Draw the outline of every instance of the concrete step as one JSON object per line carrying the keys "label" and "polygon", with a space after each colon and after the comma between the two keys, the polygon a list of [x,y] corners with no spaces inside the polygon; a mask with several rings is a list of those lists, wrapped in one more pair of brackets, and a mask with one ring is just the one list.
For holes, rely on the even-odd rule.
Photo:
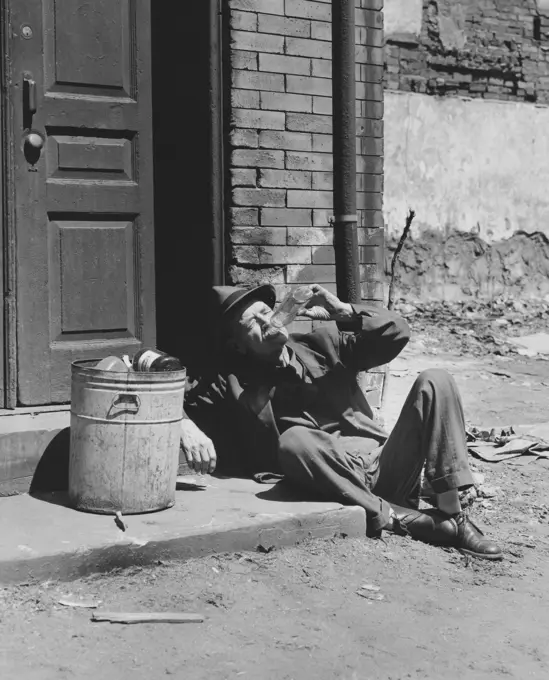
{"label": "concrete step", "polygon": [[70,411],[68,406],[60,407],[39,407],[32,409],[17,409],[13,411],[0,410],[0,497],[27,492],[33,484],[38,484],[41,488],[54,489],[67,487]]}
{"label": "concrete step", "polygon": [[298,543],[309,538],[340,536],[365,537],[366,525],[365,512],[362,508],[312,500],[303,500],[285,484],[261,485],[251,480],[206,477],[208,485],[204,491],[176,491],[176,503],[173,508],[156,513],[126,516],[127,529],[124,533],[116,525],[112,516],[83,513],[68,507],[66,492],[52,492],[38,496],[22,495],[0,499],[0,584],[5,585],[51,580],[69,580],[94,573],[104,573],[116,568],[152,564],[158,561],[183,560],[214,553],[275,548]]}

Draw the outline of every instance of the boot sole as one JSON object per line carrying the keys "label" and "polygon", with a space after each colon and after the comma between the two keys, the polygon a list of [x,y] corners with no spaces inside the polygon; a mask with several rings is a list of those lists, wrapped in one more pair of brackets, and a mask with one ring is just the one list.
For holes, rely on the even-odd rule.
{"label": "boot sole", "polygon": [[431,545],[435,547],[450,548],[454,548],[463,554],[474,557],[478,559],[483,559],[493,561],[499,561],[503,560],[503,553],[495,554],[490,554],[478,553],[465,549],[460,548],[455,545],[455,543],[447,543],[443,541],[431,541],[421,537],[415,537],[405,533],[405,532],[392,531],[392,534],[405,537],[408,536],[414,540]]}
{"label": "boot sole", "polygon": [[503,559],[503,554],[489,554],[477,553],[469,550],[463,549],[458,548],[459,552],[479,559],[484,559],[494,561],[499,561]]}

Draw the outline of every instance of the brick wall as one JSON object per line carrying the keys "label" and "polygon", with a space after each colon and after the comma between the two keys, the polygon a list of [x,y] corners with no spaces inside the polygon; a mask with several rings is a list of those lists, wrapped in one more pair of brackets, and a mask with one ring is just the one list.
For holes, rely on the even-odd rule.
{"label": "brick wall", "polygon": [[402,32],[387,36],[385,85],[388,89],[440,95],[459,95],[477,98],[549,103],[549,3],[545,0],[423,0],[421,28],[418,34]]}
{"label": "brick wall", "polygon": [[[276,287],[280,297],[291,283],[318,282],[335,290],[335,268],[329,219],[332,213],[331,5],[329,0],[228,0],[230,31],[230,87],[229,138],[230,205],[228,210],[230,251],[229,276],[235,285],[270,280]],[[380,299],[383,240],[382,198],[383,146],[383,101],[382,0],[357,0],[356,28],[357,128],[357,196],[361,271],[364,299]],[[299,322],[296,327],[306,331],[310,322]]]}

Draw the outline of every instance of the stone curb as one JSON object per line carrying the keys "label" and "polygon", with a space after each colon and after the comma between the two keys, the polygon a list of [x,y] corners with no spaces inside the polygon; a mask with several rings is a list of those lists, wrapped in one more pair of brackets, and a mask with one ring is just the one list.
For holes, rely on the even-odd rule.
{"label": "stone curb", "polygon": [[297,544],[311,538],[344,537],[364,537],[366,532],[366,516],[363,508],[353,506],[294,515],[274,520],[270,518],[213,529],[204,528],[193,533],[168,536],[139,545],[135,540],[108,545],[87,550],[79,549],[51,555],[3,560],[0,554],[0,585],[4,586],[53,580],[67,581],[97,573],[106,573],[115,569],[136,566],[152,565],[160,561],[183,561],[216,553],[243,551],[269,550]]}

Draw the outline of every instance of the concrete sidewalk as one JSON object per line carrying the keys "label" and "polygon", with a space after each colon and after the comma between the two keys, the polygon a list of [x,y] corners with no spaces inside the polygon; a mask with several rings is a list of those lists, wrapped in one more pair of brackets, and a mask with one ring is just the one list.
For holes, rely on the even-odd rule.
{"label": "concrete sidewalk", "polygon": [[40,497],[23,495],[0,499],[0,584],[4,585],[47,580],[68,580],[89,574],[135,565],[153,564],[160,560],[182,560],[218,552],[264,549],[297,543],[311,537],[348,536],[365,536],[366,524],[364,509],[357,507],[345,507],[335,503],[301,501],[284,484],[262,485],[250,480],[208,478],[209,486],[203,491],[176,491],[176,506],[168,510],[149,514],[126,516],[127,532],[116,527],[113,516],[90,514],[76,511],[66,506],[66,495],[62,493],[44,494]]}

